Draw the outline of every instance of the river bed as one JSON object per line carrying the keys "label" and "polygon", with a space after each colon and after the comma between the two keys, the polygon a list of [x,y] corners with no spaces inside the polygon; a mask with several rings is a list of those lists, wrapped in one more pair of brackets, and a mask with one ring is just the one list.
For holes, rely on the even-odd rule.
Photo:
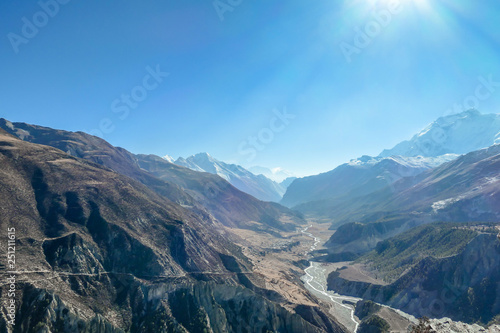
{"label": "river bed", "polygon": [[[330,311],[340,323],[346,327],[351,332],[356,332],[359,326],[358,320],[354,315],[354,306],[348,303],[355,303],[363,299],[354,297],[341,295],[327,289],[327,270],[324,264],[310,261],[310,266],[304,270],[306,274],[301,277],[301,278],[309,292],[332,305]],[[311,233],[307,231],[311,226],[309,226],[301,231],[303,234],[313,239],[313,243],[308,251],[310,252],[314,251],[322,241],[321,238],[315,236]],[[378,304],[384,307],[393,310],[400,316],[407,319],[409,321],[415,323],[417,322],[416,318],[399,310],[380,304]]]}
{"label": "river bed", "polygon": [[[354,306],[348,304],[344,304],[343,301],[349,301],[355,303],[362,299],[347,296],[343,296],[327,290],[327,282],[326,269],[322,267],[321,263],[315,262],[310,262],[310,266],[305,269],[305,275],[301,278],[308,290],[317,297],[327,301],[332,305],[331,313],[337,318],[339,322],[352,332],[356,332],[359,325],[358,321],[354,318]],[[321,241],[321,239],[308,232],[307,232],[310,226],[300,231],[305,235],[314,239],[314,241],[309,252],[311,252],[315,250]]]}

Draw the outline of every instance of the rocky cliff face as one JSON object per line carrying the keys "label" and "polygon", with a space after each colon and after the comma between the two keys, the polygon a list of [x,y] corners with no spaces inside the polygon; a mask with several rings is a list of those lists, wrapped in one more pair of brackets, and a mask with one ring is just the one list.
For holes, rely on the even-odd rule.
{"label": "rocky cliff face", "polygon": [[[18,318],[14,329],[9,328],[4,332],[66,332],[85,333],[158,332],[306,332],[310,333],[325,332],[346,332],[327,316],[311,322],[296,314],[242,287],[218,285],[210,282],[183,285],[157,284],[150,286],[138,283],[123,286],[122,292],[128,292],[119,306],[128,308],[128,312],[123,311],[124,315],[119,317],[109,317],[109,310],[99,314],[94,304],[86,308],[64,300],[53,292],[43,289],[39,289],[29,284],[23,284],[19,292],[22,293],[22,305],[17,314]],[[0,326],[6,327],[5,317],[2,317]]]}
{"label": "rocky cliff face", "polygon": [[395,307],[418,317],[425,316],[436,318],[448,317],[454,320],[469,323],[479,322],[486,324],[498,317],[500,313],[500,242],[495,234],[480,234],[471,241],[459,254],[448,257],[440,258],[428,257],[420,261],[394,282],[386,286],[377,285],[361,282],[348,281],[340,277],[338,272],[332,272],[328,278],[328,288],[343,294],[360,297]]}
{"label": "rocky cliff face", "polygon": [[[15,267],[16,289],[15,326],[9,325],[6,309],[2,307],[0,329],[9,332],[226,332],[232,331],[327,332],[323,327],[332,326],[338,332],[345,332],[329,315],[323,314],[323,322],[309,320],[295,312],[292,304],[285,309],[280,295],[265,289],[258,276],[252,273],[252,266],[239,248],[220,233],[221,226],[214,220],[177,205],[141,183],[98,164],[74,157],[51,147],[24,142],[0,130],[0,173],[1,229],[16,228],[16,263]],[[10,286],[3,284],[0,288],[0,298],[7,299]],[[6,242],[1,242],[0,251],[7,253]],[[1,268],[7,268],[6,258],[2,257]]]}

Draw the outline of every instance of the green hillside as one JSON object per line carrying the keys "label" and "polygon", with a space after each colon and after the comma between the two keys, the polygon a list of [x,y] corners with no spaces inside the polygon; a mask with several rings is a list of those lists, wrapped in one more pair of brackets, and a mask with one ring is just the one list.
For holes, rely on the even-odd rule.
{"label": "green hillside", "polygon": [[374,250],[370,252],[358,259],[359,262],[369,262],[371,268],[387,281],[391,282],[398,278],[408,269],[415,265],[422,259],[426,257],[442,258],[455,255],[461,251],[472,239],[480,233],[496,233],[495,228],[490,224],[477,224],[434,223],[417,227],[395,237],[379,242]]}

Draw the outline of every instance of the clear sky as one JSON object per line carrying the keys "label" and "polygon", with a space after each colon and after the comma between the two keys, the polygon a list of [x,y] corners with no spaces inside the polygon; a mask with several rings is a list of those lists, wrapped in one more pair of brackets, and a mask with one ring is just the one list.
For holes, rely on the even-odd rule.
{"label": "clear sky", "polygon": [[477,106],[482,113],[500,113],[500,77],[500,2],[496,0],[469,1],[445,0],[391,0],[278,0],[189,0],[177,1],[155,0],[58,0],[24,1],[0,1],[0,117],[74,131],[80,130],[100,134],[111,143],[137,153],[169,154],[175,157],[207,152],[218,159],[247,166],[283,167],[300,175],[314,174],[332,169],[339,164],[362,155],[375,155],[412,135],[440,116],[469,106]]}

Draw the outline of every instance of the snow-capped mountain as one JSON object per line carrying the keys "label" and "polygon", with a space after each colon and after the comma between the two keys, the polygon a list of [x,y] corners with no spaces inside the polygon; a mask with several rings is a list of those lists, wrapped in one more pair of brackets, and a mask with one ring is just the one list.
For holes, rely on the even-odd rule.
{"label": "snow-capped mountain", "polygon": [[171,163],[174,163],[175,161],[175,159],[169,155],[166,155],[162,157],[162,158]]}
{"label": "snow-capped mountain", "polygon": [[482,114],[476,110],[468,110],[468,111],[439,118],[409,140],[401,142],[391,149],[383,151],[379,156],[386,157],[394,155],[407,156],[417,156],[436,157],[445,154],[465,154],[477,150],[488,147],[496,143],[500,143],[500,114]]}
{"label": "snow-capped mountain", "polygon": [[289,207],[303,205],[297,209],[307,212],[312,209],[316,211],[325,211],[331,208],[333,201],[340,202],[351,200],[372,193],[405,177],[412,177],[427,170],[437,167],[446,162],[452,161],[461,155],[487,147],[500,142],[500,114],[482,114],[475,110],[471,110],[439,118],[409,140],[400,143],[391,149],[385,150],[377,157],[364,156],[344,164],[329,172],[318,175],[295,180],[288,188],[281,202]]}
{"label": "snow-capped mountain", "polygon": [[248,168],[248,170],[256,175],[263,175],[272,180],[276,182],[280,183],[284,182],[287,178],[292,178],[296,176],[291,172],[280,167],[273,168],[269,168],[260,166],[251,166],[253,167]]}
{"label": "snow-capped mountain", "polygon": [[322,174],[297,179],[289,186],[281,202],[283,204],[290,207],[310,202],[323,201],[327,205],[328,200],[349,200],[372,193],[392,184],[402,178],[415,176],[425,171],[436,167],[444,163],[456,159],[458,155],[449,154],[438,157],[404,157],[400,156],[382,157],[376,157],[364,156],[339,166],[333,170]]}
{"label": "snow-capped mountain", "polygon": [[238,165],[225,163],[214,158],[207,153],[201,153],[185,158],[178,158],[174,163],[178,165],[186,167],[196,171],[216,174],[223,178],[240,190],[249,194],[261,200],[277,202],[281,200],[286,188],[274,181],[262,175],[256,175],[242,167]]}
{"label": "snow-capped mountain", "polygon": [[[357,230],[358,235],[356,243],[367,250],[371,249],[366,245],[374,246],[378,241],[422,223],[442,221],[457,222],[497,222],[500,218],[500,144],[479,150],[460,156],[456,159],[419,174],[415,177],[407,177],[393,183],[393,185],[354,200],[328,200],[327,204],[320,202],[303,204],[304,211],[311,208],[322,208],[323,217],[329,217],[338,226],[344,224],[349,228],[360,222],[366,225],[371,225],[372,231],[363,230]],[[342,242],[342,248],[347,248],[351,245]],[[377,237],[373,238],[375,229],[375,225]]]}
{"label": "snow-capped mountain", "polygon": [[387,206],[393,209],[405,209],[415,211],[429,212],[445,221],[497,221],[500,217],[500,143],[490,147],[471,152],[439,167],[422,174],[418,183],[405,189],[403,185],[398,187],[404,189],[394,194],[394,201]]}

